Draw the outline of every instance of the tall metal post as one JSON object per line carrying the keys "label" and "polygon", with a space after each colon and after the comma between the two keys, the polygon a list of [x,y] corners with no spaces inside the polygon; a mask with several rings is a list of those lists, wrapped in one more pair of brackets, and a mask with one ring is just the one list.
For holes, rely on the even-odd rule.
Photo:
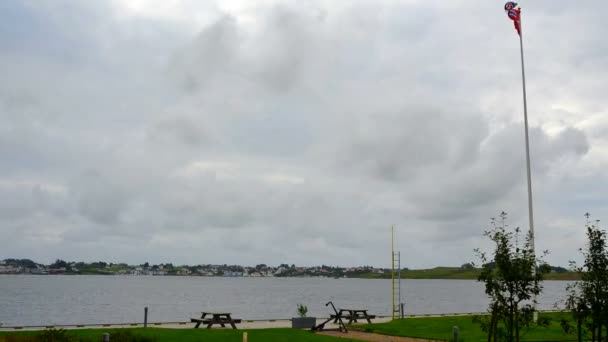
{"label": "tall metal post", "polygon": [[[525,140],[527,176],[528,203],[529,217],[529,231],[533,255],[535,258],[535,241],[534,226],[533,203],[532,190],[531,167],[529,141],[528,114],[527,109],[527,100],[526,83],[524,59],[523,38],[523,26],[521,18],[519,19],[520,31],[519,37],[520,43],[521,67],[522,71],[522,86],[523,94],[524,116]],[[538,314],[535,309],[534,314],[534,321],[537,321]],[[534,263],[533,275],[536,273],[536,263]],[[536,296],[534,296],[534,301],[536,301]]]}
{"label": "tall metal post", "polygon": [[399,312],[400,310],[401,296],[401,271],[400,256],[400,252],[401,251],[397,252],[397,299],[394,310],[395,311]]}
{"label": "tall metal post", "polygon": [[392,288],[392,295],[391,308],[392,318],[394,321],[395,317],[395,311],[394,307],[395,299],[395,268],[394,247],[394,226],[391,226],[391,249],[392,271],[392,276],[391,280]]}
{"label": "tall metal post", "polygon": [[532,242],[532,247],[533,253],[535,248],[534,239],[534,223],[533,208],[532,191],[531,168],[530,156],[529,139],[527,104],[526,79],[525,76],[524,53],[523,46],[523,32],[520,18],[520,31],[522,32],[520,35],[520,50],[521,58],[523,94],[524,114],[525,138],[526,161],[527,171],[528,204],[529,214],[529,230]]}

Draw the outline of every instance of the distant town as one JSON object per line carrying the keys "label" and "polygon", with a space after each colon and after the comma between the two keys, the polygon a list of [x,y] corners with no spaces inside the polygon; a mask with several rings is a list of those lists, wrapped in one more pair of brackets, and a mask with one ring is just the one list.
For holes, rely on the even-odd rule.
{"label": "distant town", "polygon": [[[295,277],[384,279],[392,277],[392,269],[367,266],[348,267],[330,266],[326,265],[307,267],[285,264],[274,266],[263,264],[252,266],[203,264],[191,266],[190,265],[156,264],[145,263],[138,265],[129,265],[125,263],[110,263],[101,261],[88,263],[82,262],[70,262],[62,260],[57,260],[49,265],[40,264],[28,259],[5,259],[0,261],[0,274],[63,275],[106,275],[129,276],[192,276],[215,277]],[[458,267],[437,267],[429,269],[423,269],[411,270],[407,268],[401,268],[400,278],[411,279],[477,279],[481,270],[470,263],[466,263]],[[544,277],[548,280],[574,280],[579,279],[580,275],[563,267],[551,266],[551,273]]]}
{"label": "distant town", "polygon": [[352,267],[334,267],[330,266],[298,267],[294,265],[282,264],[276,267],[263,264],[259,264],[255,266],[224,265],[215,265],[209,264],[192,266],[188,265],[175,266],[171,263],[163,264],[153,264],[146,263],[138,265],[129,265],[125,263],[109,263],[101,261],[89,263],[81,262],[68,262],[61,260],[56,260],[53,264],[47,265],[40,264],[28,259],[5,259],[0,262],[0,274],[24,274],[47,275],[118,275],[141,276],[197,276],[220,277],[329,277],[337,278],[352,277],[359,277],[363,275],[391,273],[390,269],[375,268],[370,266]]}

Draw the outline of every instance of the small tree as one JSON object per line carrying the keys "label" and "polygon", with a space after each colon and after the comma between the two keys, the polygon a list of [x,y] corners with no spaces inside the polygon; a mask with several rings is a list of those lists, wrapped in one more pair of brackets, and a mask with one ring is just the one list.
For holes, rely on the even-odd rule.
{"label": "small tree", "polygon": [[[580,250],[585,258],[583,266],[578,266],[573,262],[571,262],[572,269],[580,274],[582,280],[567,287],[568,296],[565,301],[567,309],[571,311],[576,324],[578,340],[583,341],[583,331],[588,330],[591,334],[591,342],[602,341],[604,336],[608,339],[608,256],[606,232],[602,230],[596,225],[586,224],[587,246]],[[563,321],[564,330],[568,330],[570,325]],[[602,329],[606,327],[606,335],[602,334]],[[587,218],[591,216],[587,213]]]}
{"label": "small tree", "polygon": [[[477,249],[475,249],[483,267],[478,280],[485,283],[485,291],[490,299],[489,311],[491,315],[487,318],[477,317],[475,321],[482,325],[482,329],[488,333],[488,341],[497,341],[520,342],[521,328],[528,328],[535,323],[533,317],[536,303],[536,298],[542,291],[542,285],[543,275],[550,271],[550,267],[540,258],[536,259],[531,235],[527,234],[521,246],[519,245],[520,231],[517,227],[514,232],[508,231],[505,224],[508,215],[503,211],[500,216],[501,220],[499,224],[492,218],[492,229],[483,233],[495,243],[495,250],[491,257]],[[543,256],[548,253],[544,251]]]}

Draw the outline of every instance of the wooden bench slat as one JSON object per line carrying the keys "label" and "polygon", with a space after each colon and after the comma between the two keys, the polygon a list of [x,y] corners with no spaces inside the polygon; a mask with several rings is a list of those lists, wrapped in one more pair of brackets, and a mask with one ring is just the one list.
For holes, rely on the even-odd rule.
{"label": "wooden bench slat", "polygon": [[[191,318],[191,322],[194,323],[211,324],[209,323],[218,324],[222,323],[225,324],[230,324],[231,321],[223,318],[219,320],[207,319],[203,319]],[[234,323],[241,323],[243,319],[232,319],[233,324]]]}

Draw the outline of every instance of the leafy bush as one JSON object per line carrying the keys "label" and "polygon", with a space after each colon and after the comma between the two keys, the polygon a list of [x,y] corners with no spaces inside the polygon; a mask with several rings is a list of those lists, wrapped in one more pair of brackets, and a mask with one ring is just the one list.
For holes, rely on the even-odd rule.
{"label": "leafy bush", "polygon": [[303,304],[297,304],[297,312],[299,317],[306,317],[308,310],[307,306]]}
{"label": "leafy bush", "polygon": [[[571,262],[572,267],[581,277],[581,281],[567,286],[568,295],[565,301],[566,307],[572,314],[573,324],[567,321],[561,322],[564,333],[569,334],[577,332],[577,340],[582,341],[586,339],[582,336],[587,333],[591,334],[590,342],[603,341],[604,328],[608,331],[608,301],[605,300],[608,296],[608,237],[606,231],[588,222],[586,226],[587,232],[587,243],[585,248],[580,249],[584,257],[584,263],[581,267]],[[591,214],[587,213],[587,220]]]}
{"label": "leafy bush", "polygon": [[69,334],[67,330],[61,329],[48,329],[50,330],[45,330],[39,335],[37,337],[36,341],[43,342],[77,342],[84,341],[74,336]]}
{"label": "leafy bush", "polygon": [[[491,254],[487,254],[475,249],[484,266],[477,280],[485,283],[485,291],[490,299],[489,311],[490,315],[476,317],[474,321],[480,325],[482,330],[488,334],[488,341],[494,338],[495,341],[520,341],[521,334],[533,326],[547,326],[548,322],[541,322],[534,319],[538,295],[542,293],[542,286],[543,276],[550,271],[550,266],[535,254],[533,237],[531,233],[527,233],[522,245],[519,240],[520,229],[516,228],[514,232],[508,231],[505,222],[508,215],[504,212],[500,214],[501,221],[497,224],[496,220],[492,219],[492,229],[484,233],[495,245],[495,251]],[[547,255],[546,250],[542,255]]]}
{"label": "leafy bush", "polygon": [[[0,336],[0,342],[88,342],[99,341],[101,340],[101,336],[97,339],[92,340],[81,337],[62,329],[49,329],[41,332],[37,335],[12,335]],[[157,342],[155,338],[146,336],[136,335],[129,331],[118,331],[110,334],[110,342]]]}
{"label": "leafy bush", "polygon": [[42,331],[37,335],[12,335],[0,336],[0,342],[84,342],[85,340],[80,339],[77,337],[69,334],[66,330],[60,329],[51,329]]}

